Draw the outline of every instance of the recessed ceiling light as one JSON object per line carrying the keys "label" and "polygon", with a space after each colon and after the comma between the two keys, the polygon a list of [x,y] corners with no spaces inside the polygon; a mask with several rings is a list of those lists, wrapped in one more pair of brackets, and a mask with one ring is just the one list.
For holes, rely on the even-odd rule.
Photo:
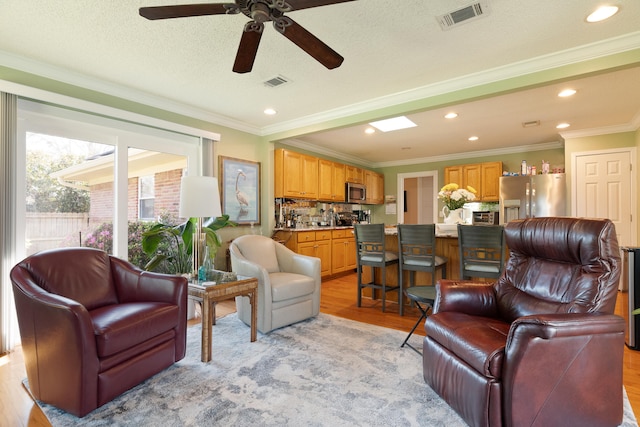
{"label": "recessed ceiling light", "polygon": [[557,129],[564,129],[570,127],[570,124],[568,123],[561,123],[556,126]]}
{"label": "recessed ceiling light", "polygon": [[480,138],[476,136],[472,136],[467,139],[470,141],[476,141]]}
{"label": "recessed ceiling light", "polygon": [[393,131],[417,126],[416,124],[404,116],[397,117],[369,123],[370,125],[383,132]]}
{"label": "recessed ceiling light", "polygon": [[366,135],[367,134],[371,134],[375,133],[375,129],[371,127],[367,127],[365,130]]}
{"label": "recessed ceiling light", "polygon": [[576,90],[572,89],[565,89],[561,91],[558,94],[559,97],[568,97],[574,95],[576,92]]}
{"label": "recessed ceiling light", "polygon": [[264,114],[269,115],[275,115],[277,113],[275,109],[271,108],[268,108],[264,110]]}
{"label": "recessed ceiling light", "polygon": [[586,18],[587,22],[593,23],[602,21],[609,18],[615,14],[619,11],[619,6],[601,6],[593,12]]}
{"label": "recessed ceiling light", "polygon": [[448,119],[452,119],[458,117],[458,114],[454,112],[449,112],[451,113],[447,113],[444,117]]}

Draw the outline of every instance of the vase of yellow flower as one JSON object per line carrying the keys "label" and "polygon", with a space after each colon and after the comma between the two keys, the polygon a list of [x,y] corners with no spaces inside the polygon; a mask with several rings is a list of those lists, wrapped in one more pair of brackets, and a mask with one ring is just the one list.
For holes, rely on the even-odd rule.
{"label": "vase of yellow flower", "polygon": [[463,210],[462,208],[465,203],[475,200],[475,196],[476,190],[472,187],[468,185],[466,189],[460,188],[458,184],[454,183],[449,183],[442,187],[437,197],[442,200],[444,204],[443,210],[444,220],[444,224],[462,224],[464,221],[462,215]]}

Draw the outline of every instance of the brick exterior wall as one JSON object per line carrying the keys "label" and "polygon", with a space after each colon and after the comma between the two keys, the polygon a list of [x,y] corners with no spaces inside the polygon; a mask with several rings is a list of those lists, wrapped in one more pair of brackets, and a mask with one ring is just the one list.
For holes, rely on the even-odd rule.
{"label": "brick exterior wall", "polygon": [[[180,187],[180,182],[183,172],[182,168],[158,173],[155,176],[155,188],[154,217],[158,218],[158,215],[168,213],[174,218],[178,218],[179,211]],[[90,213],[89,211],[90,224],[94,225],[113,221],[113,182],[91,186],[90,193]],[[128,179],[128,194],[127,200],[128,221],[134,221],[138,220],[138,177]]]}
{"label": "brick exterior wall", "polygon": [[154,211],[155,217],[166,212],[170,214],[173,218],[178,218],[180,197],[180,186],[181,178],[183,173],[182,169],[176,169],[170,171],[162,172],[155,174],[155,194]]}

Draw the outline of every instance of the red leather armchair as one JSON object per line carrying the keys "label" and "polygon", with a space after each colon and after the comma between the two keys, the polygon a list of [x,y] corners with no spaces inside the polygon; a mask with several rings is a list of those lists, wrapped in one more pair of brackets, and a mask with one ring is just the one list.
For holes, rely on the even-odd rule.
{"label": "red leather armchair", "polygon": [[34,396],[39,400],[81,417],[184,357],[186,349],[187,282],[185,278],[142,271],[127,262],[95,249],[85,248],[67,248],[45,251],[32,255],[15,266],[10,273],[13,288],[29,386]]}
{"label": "red leather armchair", "polygon": [[484,284],[442,279],[438,284],[434,313],[425,322],[426,335],[423,347],[423,372],[425,381],[471,426],[618,426],[622,421],[622,364],[624,341],[624,320],[613,314],[620,274],[620,259],[614,225],[611,221],[570,218],[533,218],[509,222],[504,230],[510,255],[501,277],[494,283]]}

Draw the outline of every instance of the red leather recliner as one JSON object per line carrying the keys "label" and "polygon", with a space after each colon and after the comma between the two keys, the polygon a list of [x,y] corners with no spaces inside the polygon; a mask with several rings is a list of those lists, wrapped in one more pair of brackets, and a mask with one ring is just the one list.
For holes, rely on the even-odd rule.
{"label": "red leather recliner", "polygon": [[510,255],[501,277],[494,283],[486,284],[447,280],[438,282],[434,314],[426,319],[423,359],[424,380],[471,426],[617,426],[623,421],[622,370],[625,320],[614,314],[620,271],[620,257],[614,226],[611,221],[570,218],[532,218],[509,222],[504,229]]}
{"label": "red leather recliner", "polygon": [[129,263],[99,250],[87,248],[66,248],[40,252],[27,258],[15,266],[10,273],[13,289],[29,386],[34,396],[39,400],[81,417],[184,357],[186,349],[187,282],[185,278],[142,271]]}

